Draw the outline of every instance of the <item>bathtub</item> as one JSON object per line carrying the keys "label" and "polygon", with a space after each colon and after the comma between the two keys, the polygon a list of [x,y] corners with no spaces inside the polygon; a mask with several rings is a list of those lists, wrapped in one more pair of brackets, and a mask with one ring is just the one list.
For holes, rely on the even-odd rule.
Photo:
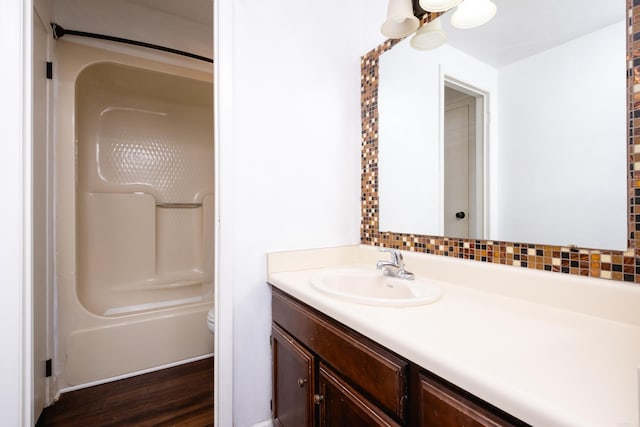
{"label": "bathtub", "polygon": [[57,338],[57,355],[54,365],[59,388],[64,391],[208,356],[213,353],[213,337],[207,327],[207,312],[213,305],[213,126],[211,65],[163,54],[149,54],[143,50],[96,47],[58,40],[56,44],[55,154]]}

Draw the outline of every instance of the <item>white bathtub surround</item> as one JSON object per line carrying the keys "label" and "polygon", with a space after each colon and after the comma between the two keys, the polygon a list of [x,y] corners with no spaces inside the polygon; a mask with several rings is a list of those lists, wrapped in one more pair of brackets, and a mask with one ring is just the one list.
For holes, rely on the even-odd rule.
{"label": "white bathtub surround", "polygon": [[[213,87],[208,74],[189,78],[152,67],[129,66],[114,62],[105,52],[105,61],[86,65],[75,77],[71,67],[63,67],[65,80],[75,80],[76,190],[76,290],[83,307],[94,314],[107,316],[164,306],[177,305],[213,292],[213,282],[205,283],[205,249],[212,246],[213,233],[205,235],[205,230],[212,230],[213,216]],[[69,50],[62,49],[60,62],[69,61]],[[84,55],[72,50],[71,55]]]}
{"label": "white bathtub surround", "polygon": [[640,288],[636,285],[517,268],[413,253],[403,253],[408,270],[414,272],[417,279],[437,281],[444,291],[440,301],[419,307],[389,308],[360,305],[333,298],[313,289],[309,279],[321,269],[346,266],[375,269],[375,262],[386,257],[372,246],[352,246],[330,249],[274,253],[269,255],[269,281],[275,286],[438,375],[530,424],[544,426],[639,426],[638,368],[640,361]]}
{"label": "white bathtub surround", "polygon": [[[207,327],[207,313],[213,304],[212,266],[213,230],[211,99],[211,67],[176,65],[174,59],[166,63],[140,56],[123,55],[118,49],[104,50],[59,40],[56,44],[56,215],[56,268],[59,311],[58,348],[54,361],[61,388],[83,386],[199,357],[213,353],[213,337]],[[177,121],[163,119],[170,116],[182,118]]]}

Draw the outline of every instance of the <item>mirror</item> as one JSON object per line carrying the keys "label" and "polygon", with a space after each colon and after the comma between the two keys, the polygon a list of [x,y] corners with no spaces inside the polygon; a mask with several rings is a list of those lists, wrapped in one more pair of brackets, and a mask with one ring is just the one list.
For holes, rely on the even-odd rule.
{"label": "mirror", "polygon": [[594,3],[577,0],[535,1],[493,0],[499,9],[493,21],[472,30],[457,30],[449,24],[451,11],[439,18],[448,39],[446,45],[431,51],[414,51],[406,38],[380,56],[378,174],[380,231],[411,234],[623,250],[627,249],[627,139],[626,50],[627,26],[624,0]]}

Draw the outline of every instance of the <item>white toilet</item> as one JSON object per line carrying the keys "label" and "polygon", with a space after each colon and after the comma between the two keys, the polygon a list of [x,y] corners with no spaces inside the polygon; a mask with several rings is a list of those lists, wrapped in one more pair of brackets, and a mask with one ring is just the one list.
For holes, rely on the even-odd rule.
{"label": "white toilet", "polygon": [[215,328],[215,312],[213,307],[208,311],[207,318],[207,325],[211,333],[214,334]]}

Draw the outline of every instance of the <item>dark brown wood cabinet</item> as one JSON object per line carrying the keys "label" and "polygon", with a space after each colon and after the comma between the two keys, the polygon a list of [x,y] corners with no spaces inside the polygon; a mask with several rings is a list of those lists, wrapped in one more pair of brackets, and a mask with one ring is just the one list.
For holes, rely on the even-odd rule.
{"label": "dark brown wood cabinet", "polygon": [[404,359],[369,339],[273,287],[272,300],[273,325],[272,331],[273,365],[273,414],[276,425],[286,427],[316,426],[329,427],[356,426],[412,426],[445,427],[524,426],[528,425],[439,378],[428,371]]}
{"label": "dark brown wood cabinet", "polygon": [[274,414],[277,414],[276,421],[279,426],[291,426],[310,427],[314,425],[313,401],[315,388],[314,361],[314,356],[278,327],[275,324],[272,328],[272,344],[274,379],[273,377]]}
{"label": "dark brown wood cabinet", "polygon": [[456,391],[453,387],[445,385],[443,381],[421,372],[418,376],[418,386],[419,390],[417,398],[418,414],[419,418],[418,425],[427,426],[450,427],[495,427],[527,425],[505,414],[497,414],[495,409],[493,413],[467,397],[461,392]]}
{"label": "dark brown wood cabinet", "polygon": [[[327,426],[397,426],[405,424],[408,362],[379,345],[274,288],[272,297],[273,311],[272,341],[274,374],[273,407],[275,424],[285,427],[295,427],[312,425]],[[353,420],[350,425],[338,420]]]}
{"label": "dark brown wood cabinet", "polygon": [[320,427],[343,426],[386,426],[391,427],[400,426],[373,403],[359,393],[324,364],[320,362],[319,373],[319,423]]}

